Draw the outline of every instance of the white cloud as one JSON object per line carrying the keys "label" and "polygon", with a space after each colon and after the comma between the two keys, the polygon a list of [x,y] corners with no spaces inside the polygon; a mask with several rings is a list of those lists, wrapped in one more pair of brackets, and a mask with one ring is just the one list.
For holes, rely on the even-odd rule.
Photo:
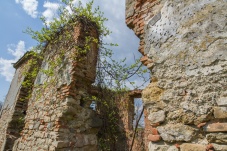
{"label": "white cloud", "polygon": [[[17,45],[18,46],[12,45],[8,46],[8,52],[16,58],[13,60],[17,60],[26,52],[25,47],[25,42],[23,41],[19,41]],[[14,50],[11,49],[11,47],[16,47],[16,49]]]}
{"label": "white cloud", "polygon": [[57,11],[60,6],[60,4],[58,3],[54,3],[46,1],[46,3],[45,1],[43,7],[47,9],[41,14],[46,18],[47,25],[48,24],[52,21],[53,21],[53,19],[57,17]]}
{"label": "white cloud", "polygon": [[38,1],[36,0],[16,0],[14,1],[18,4],[21,4],[23,8],[26,12],[27,14],[34,18],[36,18],[38,13],[37,9],[38,5]]}
{"label": "white cloud", "polygon": [[[8,51],[13,57],[13,59],[8,59],[0,58],[0,75],[4,76],[6,81],[10,81],[9,82],[12,80],[14,73],[15,70],[14,69],[12,65],[12,63],[14,63],[21,57],[22,57],[25,52],[26,52],[25,45],[24,41],[19,41],[17,45],[15,46],[16,45],[11,45],[8,47]],[[14,47],[14,50],[11,48]]]}

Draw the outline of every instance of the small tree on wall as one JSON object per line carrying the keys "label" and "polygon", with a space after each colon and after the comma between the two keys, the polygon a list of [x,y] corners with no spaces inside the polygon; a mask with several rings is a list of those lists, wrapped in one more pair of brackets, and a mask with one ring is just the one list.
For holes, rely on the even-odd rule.
{"label": "small tree on wall", "polygon": [[[53,19],[50,23],[46,21],[45,17],[40,18],[45,26],[39,31],[35,31],[28,27],[26,31],[34,40],[38,41],[38,45],[32,51],[33,55],[39,55],[41,58],[44,52],[42,51],[38,53],[37,50],[44,50],[48,43],[52,43],[57,42],[57,38],[61,39],[61,33],[63,29],[67,27],[68,29],[78,23],[78,19],[88,20],[94,23],[98,30],[99,34],[99,39],[95,39],[91,37],[86,37],[86,42],[85,46],[81,49],[77,45],[72,47],[77,47],[77,49],[80,49],[80,53],[86,53],[90,48],[89,42],[93,41],[94,42],[98,43],[99,49],[99,54],[97,68],[97,76],[96,85],[99,85],[103,87],[107,86],[112,89],[127,89],[126,82],[131,84],[135,88],[139,88],[139,86],[136,86],[134,82],[129,79],[135,75],[141,78],[143,82],[149,81],[142,75],[148,71],[142,68],[142,65],[139,60],[134,58],[135,63],[131,65],[126,65],[126,58],[122,60],[117,61],[113,59],[113,51],[109,48],[119,46],[116,44],[110,43],[106,43],[103,41],[104,37],[109,36],[112,32],[107,28],[106,28],[104,24],[108,19],[103,16],[103,12],[101,12],[99,7],[93,9],[93,0],[87,3],[86,6],[83,6],[81,1],[79,1],[77,6],[73,5],[73,0],[62,0],[63,5],[59,8],[58,13],[58,17]],[[72,41],[73,36],[72,38],[69,32],[68,37],[63,41]],[[52,71],[43,71],[51,75]]]}

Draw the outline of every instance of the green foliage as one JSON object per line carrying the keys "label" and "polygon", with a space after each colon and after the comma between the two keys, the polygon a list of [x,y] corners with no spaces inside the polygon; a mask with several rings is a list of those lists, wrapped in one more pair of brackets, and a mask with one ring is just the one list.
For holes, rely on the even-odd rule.
{"label": "green foliage", "polygon": [[[81,55],[86,54],[90,49],[90,43],[94,42],[99,44],[99,54],[97,70],[97,74],[96,85],[103,87],[107,87],[111,89],[116,89],[123,90],[127,89],[127,83],[132,85],[133,88],[138,88],[133,81],[129,79],[135,75],[140,78],[145,82],[149,80],[144,78],[143,74],[147,72],[147,70],[143,69],[139,59],[134,59],[135,63],[129,66],[126,64],[126,59],[114,61],[113,57],[113,53],[110,47],[114,47],[119,46],[116,44],[103,42],[103,37],[110,35],[110,30],[106,28],[104,24],[108,19],[104,17],[104,13],[100,9],[99,7],[93,8],[93,0],[87,3],[85,7],[83,6],[81,1],[79,1],[77,6],[74,7],[73,0],[62,0],[63,4],[61,6],[58,11],[59,16],[56,18],[54,18],[52,22],[48,23],[44,17],[40,18],[45,26],[39,31],[33,31],[30,27],[25,32],[31,35],[33,39],[37,40],[39,43],[38,47],[42,50],[50,43],[56,43],[60,40],[69,41],[70,45],[80,51],[80,55],[75,55],[74,57],[81,61]],[[74,27],[80,21],[87,23],[92,23],[97,28],[99,35],[99,39],[90,36],[86,36],[84,47],[80,47],[77,43],[73,45],[72,39],[72,35],[70,32],[70,28]],[[42,71],[49,76],[53,75],[52,69],[59,65],[61,61],[58,61],[57,63],[51,65],[47,72],[47,69]],[[63,31],[65,35],[64,38],[62,35]],[[41,55],[43,55],[41,50]]]}
{"label": "green foliage", "polygon": [[[96,9],[92,10],[93,0],[91,2],[87,3],[85,7],[84,8],[80,0],[79,3],[77,7],[76,7],[72,4],[73,0],[62,0],[63,4],[59,9],[58,12],[59,15],[58,18],[53,18],[53,21],[49,23],[46,20],[44,16],[40,18],[43,22],[45,26],[39,31],[35,31],[30,28],[29,28],[25,31],[32,36],[32,38],[38,41],[40,45],[44,45],[51,42],[55,41],[56,39],[62,31],[65,26],[74,26],[79,22],[77,21],[82,19],[86,21],[87,19],[89,22],[93,22],[96,25],[100,35],[100,39],[102,36],[106,36],[110,34],[110,31],[104,26],[104,22],[108,20],[103,16],[103,12],[100,11],[99,7],[95,8]],[[71,37],[70,32],[67,36]]]}

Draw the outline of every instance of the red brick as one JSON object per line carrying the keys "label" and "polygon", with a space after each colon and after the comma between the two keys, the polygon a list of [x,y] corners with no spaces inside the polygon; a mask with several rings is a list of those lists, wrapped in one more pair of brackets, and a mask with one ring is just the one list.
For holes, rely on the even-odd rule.
{"label": "red brick", "polygon": [[180,145],[179,144],[175,144],[176,148],[180,148]]}
{"label": "red brick", "polygon": [[144,34],[144,29],[139,32],[142,34]]}
{"label": "red brick", "polygon": [[205,125],[207,124],[205,123],[201,123],[196,126],[199,128],[200,128],[204,126]]}
{"label": "red brick", "polygon": [[140,44],[139,49],[143,49],[144,47],[144,45],[142,44]]}
{"label": "red brick", "polygon": [[136,31],[136,35],[139,37],[141,35],[140,31]]}
{"label": "red brick", "polygon": [[145,55],[144,50],[144,48],[140,48],[139,51],[142,55]]}
{"label": "red brick", "polygon": [[155,135],[149,134],[148,136],[148,140],[153,142],[157,142],[161,140],[161,139],[160,135]]}
{"label": "red brick", "polygon": [[141,8],[142,7],[136,7],[135,10],[135,12],[140,12]]}
{"label": "red brick", "polygon": [[153,135],[159,135],[158,132],[157,128],[151,128],[151,131]]}
{"label": "red brick", "polygon": [[145,43],[142,39],[140,42],[140,45],[144,45]]}
{"label": "red brick", "polygon": [[207,150],[213,149],[213,145],[212,144],[208,144],[206,147],[206,151]]}
{"label": "red brick", "polygon": [[139,24],[144,23],[144,18],[139,18],[139,21],[136,23]]}
{"label": "red brick", "polygon": [[138,1],[137,2],[135,6],[136,7],[140,7],[141,3],[142,2]]}
{"label": "red brick", "polygon": [[154,127],[160,126],[160,123],[155,123],[150,125],[152,125],[152,127]]}
{"label": "red brick", "polygon": [[136,24],[139,20],[139,18],[135,18],[137,19],[134,19],[133,24]]}
{"label": "red brick", "polygon": [[148,57],[146,56],[142,56],[140,60],[142,63],[146,62],[148,59]]}
{"label": "red brick", "polygon": [[145,2],[143,5],[144,8],[146,6],[151,3],[148,2]]}
{"label": "red brick", "polygon": [[151,63],[153,62],[151,61],[145,61],[147,62],[142,63],[146,66]]}
{"label": "red brick", "polygon": [[136,30],[139,31],[139,32],[144,29],[144,26],[141,27]]}
{"label": "red brick", "polygon": [[138,27],[144,27],[145,24],[144,21],[138,25],[140,26]]}

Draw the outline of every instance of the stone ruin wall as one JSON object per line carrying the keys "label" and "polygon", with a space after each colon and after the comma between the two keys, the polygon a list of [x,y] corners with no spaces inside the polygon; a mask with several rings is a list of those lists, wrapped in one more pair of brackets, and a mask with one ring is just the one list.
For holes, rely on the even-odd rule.
{"label": "stone ruin wall", "polygon": [[8,150],[12,149],[12,145],[16,139],[20,136],[20,133],[24,126],[24,122],[23,120],[26,114],[28,99],[27,100],[28,94],[28,90],[29,92],[30,87],[26,87],[22,86],[23,81],[28,80],[28,77],[24,76],[24,72],[32,70],[28,64],[29,61],[34,59],[28,56],[27,60],[26,58],[25,60],[23,56],[15,65],[14,63],[14,67],[16,70],[14,77],[11,83],[9,91],[7,95],[3,106],[0,115],[0,145],[0,149],[3,150]]}
{"label": "stone ruin wall", "polygon": [[[227,21],[226,0],[190,0],[186,1],[172,0],[126,0],[126,23],[141,40],[139,50],[142,54],[141,62],[151,70],[151,82],[141,94],[144,102],[145,128],[142,138],[136,138],[133,150],[141,150],[141,140],[145,145],[146,150],[153,151],[187,151],[191,150],[201,151],[210,150],[223,151],[227,150],[227,78],[227,42],[226,38],[227,34]],[[20,101],[20,98],[26,97],[26,89],[20,85],[26,79],[21,72],[27,62],[22,59],[16,65],[16,72],[1,113],[0,124],[0,144],[1,150],[11,149],[16,150],[97,150],[97,134],[102,122],[89,107],[92,100],[87,99],[91,92],[91,86],[95,78],[95,68],[97,53],[97,46],[92,43],[92,49],[81,63],[71,58],[78,50],[70,49],[66,54],[61,66],[56,67],[54,76],[50,79],[40,72],[35,80],[35,84],[41,87],[35,87],[30,100]],[[125,96],[119,102],[119,126],[125,136],[116,143],[120,150],[122,144],[128,150],[131,144],[133,131],[132,125],[133,115],[133,95]],[[48,69],[51,61],[56,61],[61,54],[60,47],[65,45],[47,45],[45,53],[45,57],[42,63],[41,69]],[[81,26],[76,26],[73,33],[74,40],[81,44],[84,34]],[[25,123],[16,123],[25,116]],[[97,32],[92,30],[92,36],[98,36]],[[126,111],[121,101],[128,107]],[[45,85],[47,81],[53,84]],[[19,124],[20,129],[16,129]]]}
{"label": "stone ruin wall", "polygon": [[189,0],[185,1],[173,0],[126,0],[126,23],[135,33],[141,39],[139,50],[143,55],[141,61],[151,70],[151,82],[143,91],[142,96],[145,108],[145,120],[146,124],[145,131],[146,146],[149,151],[185,151],[193,150],[200,151],[210,150],[223,151],[227,150],[227,58],[227,0]]}
{"label": "stone ruin wall", "polygon": [[[83,21],[78,24],[70,33],[73,38],[73,41],[60,41],[54,44],[52,43],[47,44],[44,51],[44,55],[39,72],[36,78],[31,81],[34,81],[34,86],[29,100],[21,100],[24,94],[28,95],[28,91],[23,87],[22,82],[26,80],[26,77],[23,73],[25,69],[23,68],[30,68],[28,62],[29,58],[24,56],[17,63],[15,75],[2,110],[0,121],[1,123],[0,128],[1,136],[0,146],[2,150],[19,150],[23,151],[40,150],[87,150],[97,150],[97,134],[102,122],[97,116],[95,112],[90,108],[91,100],[89,98],[91,88],[91,84],[95,81],[96,73],[96,66],[98,51],[97,43],[90,43],[91,50],[79,57],[78,49],[71,44],[76,44],[80,47],[83,47],[88,32],[90,37],[98,38],[98,33],[93,25],[83,25]],[[61,57],[62,61],[59,65],[55,67],[53,76],[47,76],[43,71],[51,69],[51,62],[58,62]],[[21,126],[18,130],[18,122],[25,117],[25,121],[21,121]],[[18,117],[17,113],[24,114]],[[81,58],[79,61],[76,57]],[[63,55],[63,50],[66,50]]]}
{"label": "stone ruin wall", "polygon": [[[45,47],[43,60],[39,60],[41,64],[39,67],[39,72],[35,79],[30,79],[30,82],[33,83],[31,97],[27,100],[29,88],[21,84],[28,79],[27,75],[23,74],[27,71],[31,71],[35,67],[28,62],[39,61],[26,53],[18,62],[14,64],[16,71],[4,104],[0,117],[0,146],[1,150],[19,150],[23,151],[40,150],[60,150],[93,151],[98,150],[98,140],[97,135],[103,122],[99,117],[95,111],[91,110],[90,105],[92,101],[90,95],[96,96],[100,91],[95,90],[97,89],[90,85],[95,81],[96,73],[96,66],[98,51],[96,43],[91,43],[91,50],[78,61],[74,58],[78,55],[78,50],[74,47],[68,48],[69,44],[76,44],[83,46],[85,34],[84,27],[81,23],[73,29],[71,34],[74,38],[73,41],[66,41],[66,43],[60,41],[54,44],[50,43]],[[134,111],[134,97],[141,97],[141,91],[137,90],[117,96],[114,103],[117,110],[117,125],[119,132],[115,143],[111,142],[109,147],[115,150],[129,150],[131,146],[134,131],[133,127]],[[62,56],[62,50],[68,49],[63,56],[62,62],[54,68],[54,75],[49,77],[43,71],[51,69],[51,62],[57,62]],[[133,150],[142,150],[143,146],[143,133],[141,133],[134,138]],[[98,38],[98,32],[92,27],[88,28],[92,37]],[[107,108],[102,108],[101,114]]]}
{"label": "stone ruin wall", "polygon": [[[34,84],[39,86],[34,88],[28,104],[27,115],[25,121],[25,127],[24,127],[20,137],[14,144],[13,150],[56,150],[84,150],[97,150],[97,140],[96,136],[98,129],[101,123],[99,118],[91,118],[96,116],[94,111],[88,108],[92,100],[88,100],[88,91],[95,79],[95,69],[97,58],[97,53],[98,49],[96,44],[91,44],[91,49],[81,61],[75,61],[75,55],[78,55],[78,50],[73,47],[71,49],[67,49],[69,45],[62,42],[55,44],[48,44],[45,50],[45,56],[42,63],[40,71],[49,69],[51,62],[57,62],[62,52],[60,51],[66,49],[62,63],[54,69],[54,76],[48,77],[43,73],[39,71]],[[85,25],[81,24],[76,26],[72,34],[76,43],[81,44],[85,35],[83,29]],[[91,29],[90,32],[93,37],[97,38],[98,34],[95,29]]]}

